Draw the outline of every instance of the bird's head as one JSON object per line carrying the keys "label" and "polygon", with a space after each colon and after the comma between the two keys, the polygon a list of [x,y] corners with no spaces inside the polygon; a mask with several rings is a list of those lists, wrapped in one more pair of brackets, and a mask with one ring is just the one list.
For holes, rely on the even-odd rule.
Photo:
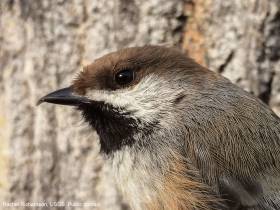
{"label": "bird's head", "polygon": [[177,50],[158,46],[147,46],[143,47],[136,47],[123,49],[109,54],[96,60],[91,64],[85,67],[78,75],[71,86],[51,93],[41,98],[39,102],[47,102],[57,104],[76,106],[82,113],[86,121],[96,130],[100,137],[101,143],[101,150],[107,154],[128,146],[145,144],[145,142],[141,142],[144,136],[152,135],[156,131],[169,128],[177,125],[180,117],[180,111],[186,111],[180,108],[182,101],[192,101],[198,91],[205,83],[205,78],[209,76],[209,71],[203,68]]}

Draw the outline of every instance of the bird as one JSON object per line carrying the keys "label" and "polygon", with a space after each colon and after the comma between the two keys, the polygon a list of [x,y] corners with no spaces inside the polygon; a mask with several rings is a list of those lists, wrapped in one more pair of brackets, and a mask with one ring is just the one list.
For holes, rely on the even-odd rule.
{"label": "bird", "polygon": [[80,112],[84,120],[99,136],[100,152],[111,169],[116,184],[131,209],[139,210],[280,210],[280,119],[268,106],[255,96],[239,87],[223,76],[199,64],[180,50],[175,48],[153,45],[145,45],[120,49],[95,60],[92,64],[87,65],[78,73],[69,86],[50,93],[39,99],[38,104],[45,102],[54,104],[71,106]]}

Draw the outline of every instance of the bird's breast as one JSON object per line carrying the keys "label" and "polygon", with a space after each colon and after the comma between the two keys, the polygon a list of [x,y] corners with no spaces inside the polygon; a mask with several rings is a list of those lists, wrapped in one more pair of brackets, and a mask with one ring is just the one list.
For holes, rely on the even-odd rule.
{"label": "bird's breast", "polygon": [[170,156],[165,159],[163,154],[161,159],[156,159],[152,157],[145,151],[139,154],[126,149],[115,153],[113,158],[110,160],[114,173],[116,182],[126,201],[131,207],[134,210],[140,210],[144,209],[149,210],[159,210],[163,209],[170,210],[191,210],[195,209],[210,210],[214,208],[212,204],[214,200],[217,204],[219,202],[214,195],[206,192],[210,190],[198,179],[188,176],[189,172],[189,167],[185,162],[184,158],[179,156],[171,158]]}

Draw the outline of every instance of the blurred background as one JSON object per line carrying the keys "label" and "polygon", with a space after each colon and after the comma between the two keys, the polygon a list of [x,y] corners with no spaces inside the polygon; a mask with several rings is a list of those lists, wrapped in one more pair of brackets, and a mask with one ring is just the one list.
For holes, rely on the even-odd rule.
{"label": "blurred background", "polygon": [[[98,154],[99,148],[97,136],[84,127],[78,114],[75,110],[58,106],[45,105],[36,108],[36,103],[39,98],[50,91],[69,85],[77,72],[85,65],[104,54],[123,47],[150,44],[163,44],[180,48],[187,54],[203,65],[222,74],[238,85],[257,96],[271,107],[280,116],[280,0],[119,0],[6,0],[0,0],[0,209],[5,209],[5,202],[58,202],[96,202],[99,207],[87,209],[116,210],[129,209],[123,201],[115,186],[109,168],[104,167],[102,157]],[[83,209],[85,208],[63,205],[51,209]],[[19,210],[32,208],[27,206],[8,207]],[[41,207],[34,207],[31,209],[44,209]]]}

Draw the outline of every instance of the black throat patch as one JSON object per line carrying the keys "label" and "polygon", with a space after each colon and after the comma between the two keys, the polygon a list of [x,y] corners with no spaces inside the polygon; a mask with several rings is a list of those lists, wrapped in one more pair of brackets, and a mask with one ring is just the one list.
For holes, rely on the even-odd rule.
{"label": "black throat patch", "polygon": [[81,111],[86,122],[88,122],[97,132],[100,138],[101,148],[101,152],[108,154],[120,149],[124,146],[129,145],[127,146],[134,144],[135,140],[134,141],[133,136],[137,131],[137,127],[138,121],[130,116],[130,114],[117,109],[110,105],[103,102],[94,102],[89,105],[80,105],[78,109]]}

